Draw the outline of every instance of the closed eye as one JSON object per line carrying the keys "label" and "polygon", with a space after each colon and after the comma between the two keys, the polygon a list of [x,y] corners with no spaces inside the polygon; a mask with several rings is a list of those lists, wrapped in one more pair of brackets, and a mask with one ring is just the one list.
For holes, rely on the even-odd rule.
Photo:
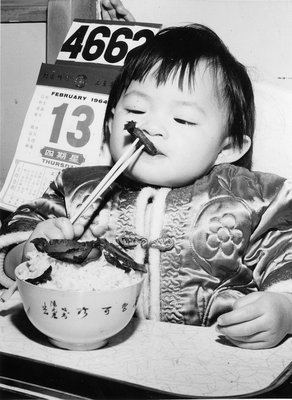
{"label": "closed eye", "polygon": [[139,114],[143,114],[144,112],[145,111],[134,109],[128,109],[126,110],[128,113]]}
{"label": "closed eye", "polygon": [[193,126],[197,125],[196,123],[192,122],[182,119],[178,118],[174,118],[174,119],[177,123],[185,125],[189,125]]}

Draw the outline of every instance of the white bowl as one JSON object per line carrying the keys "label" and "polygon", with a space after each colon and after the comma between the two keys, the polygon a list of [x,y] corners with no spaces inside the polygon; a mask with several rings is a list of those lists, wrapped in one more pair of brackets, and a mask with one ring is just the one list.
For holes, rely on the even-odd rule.
{"label": "white bowl", "polygon": [[77,291],[69,290],[65,291],[43,287],[26,282],[18,277],[18,269],[23,268],[23,264],[20,264],[15,271],[18,288],[24,307],[26,314],[33,325],[41,332],[46,335],[51,343],[58,347],[74,350],[90,350],[102,347],[108,342],[109,338],[122,330],[130,321],[135,311],[144,278],[144,274],[141,273],[141,280],[123,288],[119,288],[107,291]]}

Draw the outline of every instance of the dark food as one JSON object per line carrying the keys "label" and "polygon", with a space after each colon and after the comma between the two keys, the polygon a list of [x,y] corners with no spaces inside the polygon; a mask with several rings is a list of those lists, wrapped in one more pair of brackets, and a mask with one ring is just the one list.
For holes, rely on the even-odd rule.
{"label": "dark food", "polygon": [[50,265],[41,275],[35,278],[32,278],[26,279],[26,282],[36,285],[45,283],[48,281],[52,280],[51,274],[52,270],[52,268]]}
{"label": "dark food", "polygon": [[99,239],[101,242],[101,246],[103,250],[103,253],[106,259],[110,264],[114,265],[119,268],[121,268],[128,272],[132,269],[142,272],[146,273],[146,269],[144,265],[136,263],[131,257],[114,244],[109,242],[105,239]]}
{"label": "dark food", "polygon": [[48,241],[44,238],[36,238],[31,241],[35,246],[37,250],[41,252],[46,252],[50,256],[61,261],[72,263],[82,264],[97,259],[101,256],[101,249],[97,242],[95,241],[79,242],[75,240],[59,239],[55,239]]}
{"label": "dark food", "polygon": [[156,148],[152,142],[146,137],[142,130],[136,127],[136,122],[134,121],[130,121],[125,124],[124,129],[126,129],[135,139],[138,138],[144,146],[145,151],[149,154],[153,156],[157,154],[158,152]]}
{"label": "dark food", "polygon": [[53,239],[48,241],[44,238],[37,238],[32,240],[32,242],[38,251],[45,252],[50,256],[58,260],[83,265],[87,264],[89,262],[99,259],[103,253],[107,261],[118,268],[120,268],[128,272],[132,269],[138,271],[145,273],[146,269],[144,265],[135,262],[129,255],[124,252],[117,246],[109,242],[105,239],[100,238],[96,238],[96,240],[84,242],[79,242],[74,240],[58,239]]}

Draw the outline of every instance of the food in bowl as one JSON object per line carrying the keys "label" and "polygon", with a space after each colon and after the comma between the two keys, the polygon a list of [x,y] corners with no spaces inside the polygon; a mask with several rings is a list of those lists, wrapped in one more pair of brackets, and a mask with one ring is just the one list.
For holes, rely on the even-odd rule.
{"label": "food in bowl", "polygon": [[127,272],[112,265],[107,262],[103,255],[98,261],[92,261],[81,267],[75,264],[57,260],[45,254],[35,252],[31,254],[31,258],[18,269],[18,277],[27,282],[47,288],[62,290],[80,290],[84,291],[88,290],[99,291],[110,290],[125,287],[137,282],[141,279],[141,273],[134,270]]}
{"label": "food in bowl", "polygon": [[104,346],[110,337],[122,330],[129,322],[134,314],[143,282],[145,269],[143,265],[135,263],[133,259],[117,247],[102,239],[91,242],[61,241],[56,240],[47,242],[43,239],[34,240],[37,251],[31,253],[30,259],[16,268],[16,276],[18,287],[24,306],[25,311],[29,319],[40,331],[46,335],[53,344],[59,347],[76,350],[86,350],[98,348]]}

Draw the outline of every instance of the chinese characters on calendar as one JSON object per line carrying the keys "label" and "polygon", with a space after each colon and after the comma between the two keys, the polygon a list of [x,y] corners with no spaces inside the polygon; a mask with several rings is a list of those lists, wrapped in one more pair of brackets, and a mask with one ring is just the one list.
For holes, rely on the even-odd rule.
{"label": "chinese characters on calendar", "polygon": [[55,64],[42,64],[40,70],[34,93],[25,118],[14,157],[0,195],[0,207],[13,212],[18,206],[42,195],[61,169],[69,167],[87,166],[101,164],[106,164],[110,162],[108,154],[102,152],[103,133],[103,120],[106,108],[108,95],[112,84],[127,55],[135,48],[141,45],[150,38],[162,27],[158,24],[127,23],[114,21],[93,21],[75,20],[72,25],[66,37]]}

